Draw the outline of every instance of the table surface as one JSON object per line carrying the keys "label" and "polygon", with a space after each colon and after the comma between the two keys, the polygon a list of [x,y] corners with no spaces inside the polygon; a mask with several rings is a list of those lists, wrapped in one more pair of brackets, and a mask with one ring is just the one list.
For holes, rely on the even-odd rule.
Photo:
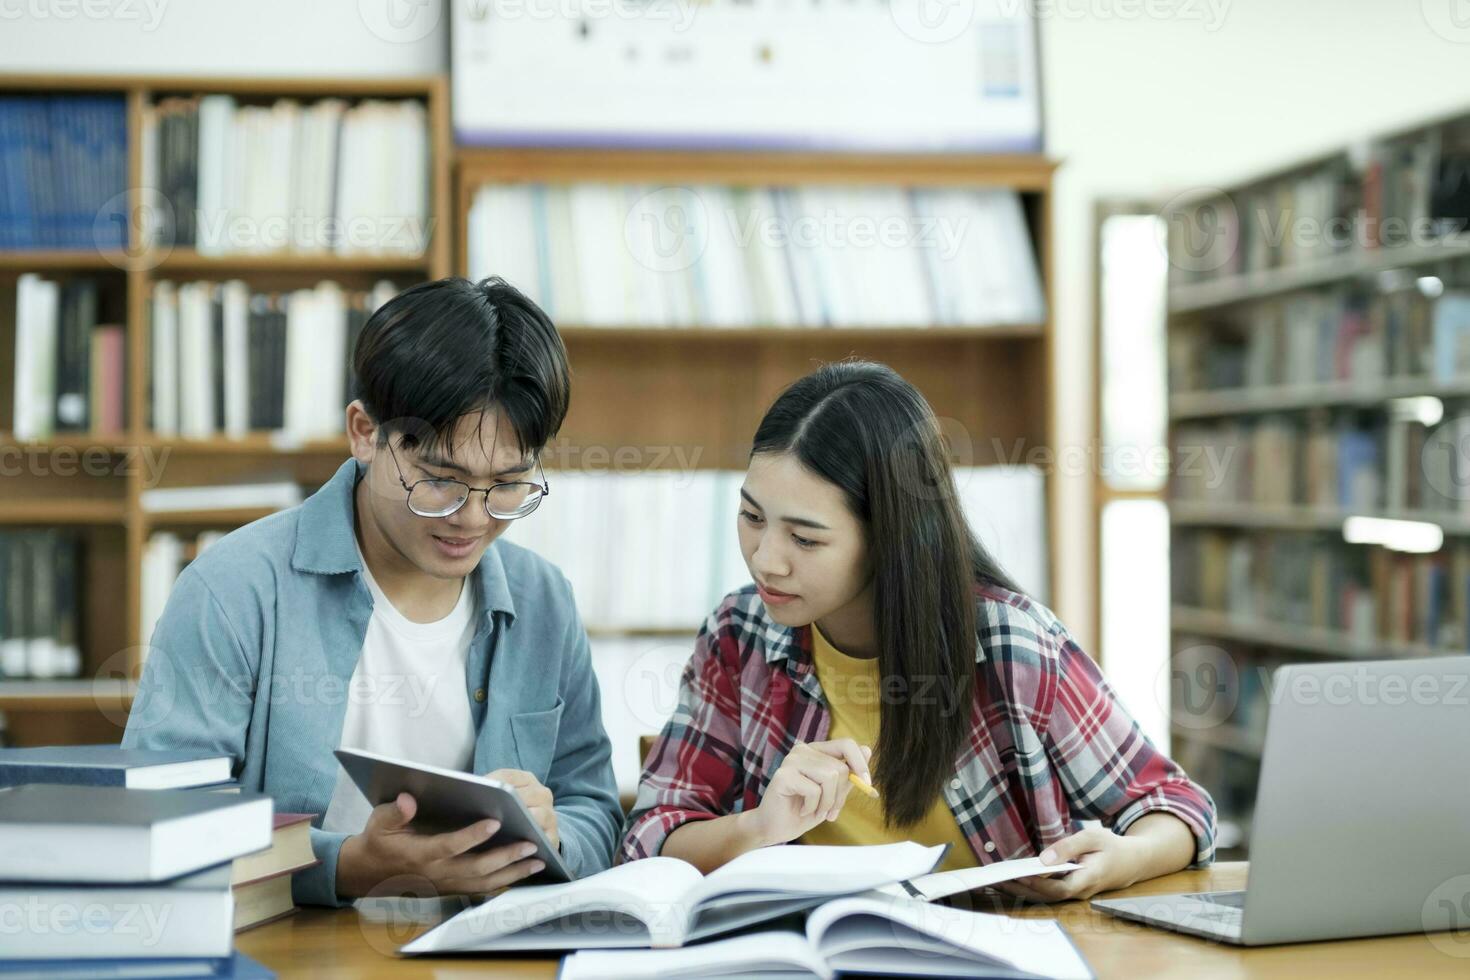
{"label": "table surface", "polygon": [[[1131,924],[1096,912],[1084,901],[1026,908],[1015,914],[1027,917],[1060,919],[1098,978],[1188,977],[1194,980],[1213,978],[1300,977],[1304,976],[1361,977],[1403,976],[1464,978],[1470,975],[1470,939],[1460,934],[1412,935],[1244,949]],[[398,958],[395,949],[427,929],[432,922],[410,922],[401,914],[375,914],[368,910],[306,908],[286,918],[240,934],[235,946],[286,978],[309,976],[318,980],[383,977],[446,980],[486,976],[549,979],[557,973],[558,957],[499,956]],[[1247,879],[1247,863],[1224,863],[1199,871],[1188,871],[1155,879],[1107,897],[1243,888]]]}

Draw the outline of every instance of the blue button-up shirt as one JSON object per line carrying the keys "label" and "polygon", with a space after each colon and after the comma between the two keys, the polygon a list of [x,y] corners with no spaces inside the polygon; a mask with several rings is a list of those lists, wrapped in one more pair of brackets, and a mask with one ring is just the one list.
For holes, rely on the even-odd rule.
{"label": "blue button-up shirt", "polygon": [[[373,608],[354,535],[354,489],[360,468],[349,459],[325,486],[299,506],[250,524],[220,539],[180,575],[153,636],[123,741],[124,747],[195,750],[231,756],[242,788],[272,795],[278,811],[313,813],[312,847],[321,864],[295,875],[293,894],[297,903],[340,905],[335,886],[338,853],[346,836],[319,829],[337,781],[337,749],[354,672]],[[515,767],[530,772],[553,792],[564,859],[577,876],[608,868],[622,819],[588,644],[566,577],[543,558],[501,540],[488,548],[473,575],[479,617],[469,650],[464,680],[476,730],[473,772]],[[386,697],[386,678],[373,691]]]}

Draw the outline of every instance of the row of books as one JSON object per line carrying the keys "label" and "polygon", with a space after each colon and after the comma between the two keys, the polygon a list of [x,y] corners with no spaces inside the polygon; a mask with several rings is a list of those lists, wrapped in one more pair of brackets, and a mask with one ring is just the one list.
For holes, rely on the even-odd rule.
{"label": "row of books", "polygon": [[374,310],[397,291],[391,283],[381,282],[369,291],[350,291],[333,282],[282,293],[252,291],[243,281],[177,283],[157,282],[148,301],[150,345],[150,418],[154,432],[200,439],[220,434],[238,438],[251,431],[281,431],[294,440],[334,436],[343,430],[342,410],[355,394],[350,362],[357,336]]}
{"label": "row of books", "polygon": [[82,539],[76,534],[62,529],[0,531],[0,679],[77,677],[82,671],[80,612],[84,588]]}
{"label": "row of books", "polygon": [[1354,410],[1315,413],[1309,416],[1269,415],[1179,426],[1175,431],[1173,491],[1175,500],[1230,506],[1240,504],[1307,507],[1368,512],[1411,512],[1450,517],[1470,517],[1470,409],[1451,406],[1433,427],[1415,419]]}
{"label": "row of books", "polygon": [[1178,282],[1198,281],[1312,263],[1355,252],[1422,244],[1461,234],[1470,226],[1470,185],[1464,178],[1470,171],[1470,120],[1462,118],[1369,146],[1364,154],[1338,154],[1319,164],[1255,184],[1240,191],[1192,202],[1167,216],[1175,226],[1170,229],[1171,262]]}
{"label": "row of books", "polygon": [[324,99],[308,105],[286,98],[269,105],[239,105],[231,95],[167,98],[144,108],[142,142],[144,185],[157,195],[144,210],[143,242],[190,247],[209,255],[280,252],[417,255],[424,254],[429,234],[429,139],[426,107],[420,102],[368,100],[352,105],[341,99]]}
{"label": "row of books", "polygon": [[[3,973],[42,977],[139,976],[272,977],[270,971],[233,950],[235,933],[293,914],[292,874],[318,864],[309,840],[312,814],[276,813],[270,797],[241,791],[231,780],[231,758],[183,751],[124,749],[112,744],[0,749],[0,829],[14,846],[0,856],[0,907],[27,908],[30,922],[50,925],[8,935]],[[106,909],[114,915],[112,929],[76,928],[76,909]]]}
{"label": "row of books", "polygon": [[1035,251],[1019,196],[1008,190],[907,190],[900,188],[650,186],[576,183],[567,185],[487,184],[477,189],[468,218],[469,269],[474,276],[498,274],[532,294],[559,323],[595,326],[826,327],[1036,324],[1047,315]]}
{"label": "row of books", "polygon": [[102,292],[95,280],[77,279],[63,283],[25,273],[17,279],[16,295],[13,406],[13,436],[21,441],[47,439],[57,432],[86,431],[102,434],[119,434],[125,426],[126,383],[124,329],[104,319],[115,312],[107,304],[116,298]]}
{"label": "row of books", "polygon": [[[505,536],[557,564],[572,583],[579,611],[589,629],[698,628],[724,594],[751,581],[740,551],[736,523],[743,472],[680,470],[625,472],[548,471],[552,492],[537,513],[512,523]],[[1032,593],[1045,602],[1044,478],[1034,467],[962,468],[956,472],[957,492],[973,527],[1004,567]]]}
{"label": "row of books", "polygon": [[1414,555],[1346,544],[1332,535],[1307,533],[1262,534],[1201,530],[1176,535],[1171,555],[1174,602],[1224,613],[1248,621],[1336,630],[1363,642],[1417,643],[1443,649],[1470,650],[1470,542],[1460,542],[1429,555]]}
{"label": "row of books", "polygon": [[125,102],[120,95],[13,95],[0,97],[0,249],[83,248],[103,250],[124,248],[127,243],[127,201],[120,196],[127,190],[127,140]]}
{"label": "row of books", "polygon": [[1414,288],[1383,293],[1348,287],[1295,293],[1244,307],[1225,324],[1206,330],[1178,330],[1170,346],[1172,391],[1194,391],[1412,378],[1443,384],[1470,377],[1470,293],[1452,289],[1431,297]]}

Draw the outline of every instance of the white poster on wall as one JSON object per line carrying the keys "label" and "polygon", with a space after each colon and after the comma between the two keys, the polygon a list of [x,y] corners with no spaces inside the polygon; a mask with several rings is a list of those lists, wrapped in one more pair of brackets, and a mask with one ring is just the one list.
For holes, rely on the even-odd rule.
{"label": "white poster on wall", "polygon": [[1012,0],[454,0],[451,27],[454,132],[465,145],[662,146],[697,148],[1037,152],[1043,146],[1036,33],[1030,5]]}

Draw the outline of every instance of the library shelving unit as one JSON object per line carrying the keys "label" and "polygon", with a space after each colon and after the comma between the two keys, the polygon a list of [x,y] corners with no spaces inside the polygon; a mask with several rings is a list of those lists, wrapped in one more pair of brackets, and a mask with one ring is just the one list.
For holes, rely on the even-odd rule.
{"label": "library shelving unit", "polygon": [[[1432,458],[1425,447],[1441,425],[1462,425],[1470,406],[1469,323],[1456,303],[1470,285],[1470,231],[1464,227],[1469,117],[1456,117],[1386,133],[1230,186],[1175,200],[1169,207],[1169,437],[1174,463],[1169,500],[1173,559],[1171,725],[1177,759],[1217,795],[1224,846],[1247,849],[1272,668],[1289,663],[1467,654],[1470,520],[1464,477],[1470,470],[1470,442],[1459,443],[1458,459]],[[1212,447],[1236,452],[1206,487],[1199,452]],[[1398,532],[1427,530],[1444,545],[1409,546]],[[1348,533],[1363,518],[1379,529],[1368,537]]]}
{"label": "library shelving unit", "polygon": [[[306,103],[331,97],[352,104],[371,99],[416,101],[425,106],[429,140],[429,235],[423,255],[352,255],[291,253],[204,255],[192,249],[143,249],[136,220],[128,220],[129,248],[115,253],[94,249],[0,251],[0,442],[10,462],[0,494],[0,529],[69,526],[83,534],[80,679],[0,680],[0,705],[9,742],[20,745],[117,740],[141,663],[140,583],[144,546],[151,531],[165,527],[183,530],[226,529],[263,515],[263,511],[147,514],[140,504],[150,461],[160,486],[188,486],[284,476],[308,485],[326,480],[347,453],[345,438],[288,445],[266,433],[195,440],[156,437],[149,429],[147,301],[155,282],[238,279],[263,290],[297,289],[328,279],[361,290],[384,278],[402,286],[450,274],[450,147],[446,80],[440,76],[394,79],[333,77],[103,76],[0,74],[0,95],[107,94],[123,97],[126,109],[130,219],[141,203],[144,109],[168,97],[225,94],[241,105],[269,105],[284,97]],[[104,436],[70,433],[38,442],[17,442],[13,433],[15,288],[18,275],[35,272],[60,280],[87,275],[100,281],[104,302],[125,329],[126,411],[123,432]],[[107,465],[78,467],[82,454]]]}
{"label": "library shelving unit", "polygon": [[[1050,209],[1054,162],[1040,155],[886,154],[459,147],[455,156],[456,270],[468,276],[470,212],[477,190],[488,184],[565,184],[585,182],[653,188],[846,186],[1014,190],[1020,197],[1040,276],[1046,314],[1041,322],[1001,326],[831,327],[587,325],[559,322],[576,382],[571,410],[558,441],[574,447],[660,447],[677,449],[652,465],[670,467],[694,459],[696,468],[744,471],[751,440],[762,413],[784,387],[822,363],[855,356],[886,362],[918,386],[941,419],[954,420],[970,438],[974,467],[1009,461],[1001,457],[1054,447]],[[1057,483],[1047,478],[1047,527],[1056,527]],[[1056,541],[1048,537],[1048,577],[1056,564]],[[626,246],[609,241],[609,252]]]}

